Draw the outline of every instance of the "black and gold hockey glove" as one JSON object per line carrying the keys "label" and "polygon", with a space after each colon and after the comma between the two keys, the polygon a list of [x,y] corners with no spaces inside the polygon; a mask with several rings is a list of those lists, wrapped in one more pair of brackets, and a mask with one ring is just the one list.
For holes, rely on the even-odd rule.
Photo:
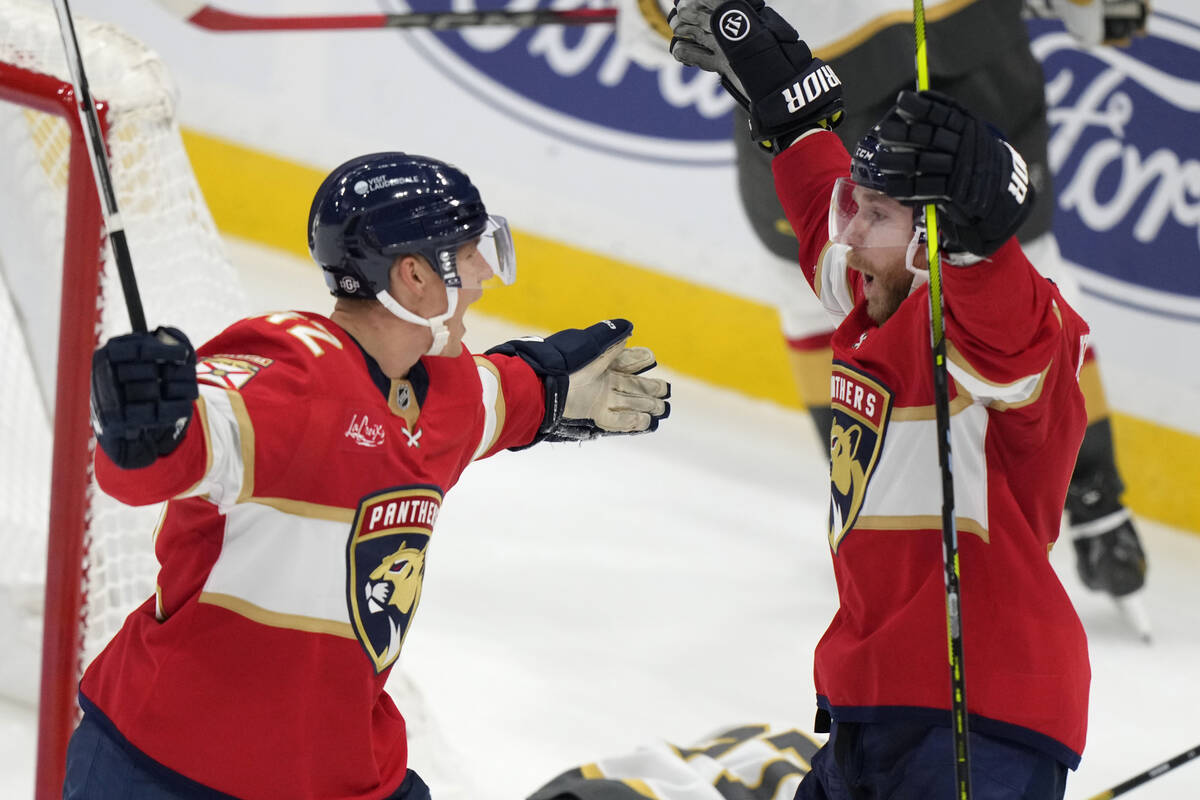
{"label": "black and gold hockey glove", "polygon": [[949,251],[965,251],[980,256],[989,256],[1017,232],[1034,205],[1034,190],[1023,158],[985,122],[949,96],[933,91],[915,92],[905,90],[878,125],[879,151],[873,162],[885,178],[885,193],[905,204],[916,206],[931,202],[937,206],[945,245]]}

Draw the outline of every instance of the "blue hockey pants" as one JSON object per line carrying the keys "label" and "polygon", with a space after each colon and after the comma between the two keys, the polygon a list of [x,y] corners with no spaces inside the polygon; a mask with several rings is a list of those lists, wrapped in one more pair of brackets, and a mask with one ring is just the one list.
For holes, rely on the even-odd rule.
{"label": "blue hockey pants", "polygon": [[[226,799],[230,796],[193,782],[153,761],[107,730],[107,726],[85,714],[69,743],[63,795],[64,800],[167,800]],[[410,769],[398,790],[385,800],[430,800],[430,791],[422,779]]]}
{"label": "blue hockey pants", "polygon": [[[813,756],[811,771],[804,777],[794,800],[952,800],[957,797],[951,728],[908,723],[833,723],[828,743]],[[1012,741],[969,732],[972,800],[1060,800],[1064,797],[1067,767],[1051,756]]]}

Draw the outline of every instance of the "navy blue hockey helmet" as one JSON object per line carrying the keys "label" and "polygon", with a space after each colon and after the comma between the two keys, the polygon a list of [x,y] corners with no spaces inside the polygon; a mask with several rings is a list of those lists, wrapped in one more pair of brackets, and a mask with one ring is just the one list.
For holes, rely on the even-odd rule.
{"label": "navy blue hockey helmet", "polygon": [[880,192],[884,191],[885,181],[883,174],[875,165],[874,161],[880,150],[880,141],[878,137],[879,127],[878,124],[862,136],[856,144],[851,154],[851,170],[850,179],[857,185]]}
{"label": "navy blue hockey helmet", "polygon": [[914,237],[915,209],[904,206],[884,193],[886,179],[875,162],[881,146],[878,136],[879,127],[875,126],[861,137],[851,152],[850,176],[837,179],[831,199],[829,213],[829,237],[832,242],[857,247],[906,247]]}
{"label": "navy blue hockey helmet", "polygon": [[399,152],[379,152],[352,159],[333,170],[316,192],[308,221],[308,245],[313,258],[320,264],[331,293],[339,297],[373,298],[388,288],[390,267],[399,254],[421,254],[450,287],[462,286],[455,262],[456,247],[486,232],[490,219],[477,189],[463,172],[448,164],[431,158]]}

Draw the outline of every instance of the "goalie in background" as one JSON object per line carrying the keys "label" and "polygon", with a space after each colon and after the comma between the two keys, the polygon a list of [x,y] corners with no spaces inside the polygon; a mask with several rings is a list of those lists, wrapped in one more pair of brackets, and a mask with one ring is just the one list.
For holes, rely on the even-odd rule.
{"label": "goalie in background", "polygon": [[513,340],[476,356],[463,348],[464,313],[484,292],[514,281],[516,263],[507,221],[488,213],[474,184],[457,168],[431,158],[388,151],[355,158],[333,170],[315,194],[308,225],[309,247],[336,299],[330,315],[291,311],[238,321],[195,352],[180,330],[165,328],[113,338],[93,358],[93,419],[99,442],[95,474],[104,490],[130,505],[169,500],[154,543],[161,566],[156,594],[137,609],[85,673],[79,690],[84,716],[69,745],[64,798],[143,798],[231,796],[242,798],[429,798],[425,782],[407,767],[406,724],[384,687],[419,604],[427,557],[443,497],[471,462],[508,449],[653,431],[669,413],[668,382],[642,374],[656,365],[650,349],[625,346],[633,326],[620,318],[538,339]]}
{"label": "goalie in background", "polygon": [[[1026,161],[1039,199],[1017,234],[1027,255],[1041,273],[1055,281],[1069,302],[1079,301],[1079,279],[1063,262],[1052,230],[1054,195],[1047,155],[1048,131],[1042,67],[1031,51],[1021,0],[969,0],[927,20],[931,83],[1003,130]],[[1088,412],[1088,425],[1064,506],[1080,579],[1087,588],[1114,596],[1142,637],[1149,638],[1150,630],[1139,594],[1145,583],[1148,560],[1123,498],[1124,484],[1117,469],[1109,409],[1094,348],[1089,348],[1081,376]],[[910,0],[776,0],[770,5],[786,18],[806,21],[805,39],[848,85],[842,121],[836,131],[849,150],[889,108],[898,92],[915,84]],[[777,306],[797,389],[823,443],[832,435],[828,372],[831,359],[830,339],[836,322],[812,297],[795,265],[797,239],[773,190],[769,153],[743,134],[749,122],[745,110],[734,108],[734,137],[739,193],[747,218],[759,239],[780,261],[769,264],[781,286]],[[1121,45],[1145,30],[1147,7],[1143,0],[1032,0],[1027,4],[1038,16],[1057,16],[1084,45]],[[665,19],[671,1],[622,0],[617,33],[636,61],[650,68],[665,59],[664,39],[671,36]],[[708,14],[721,0],[702,0],[691,13]]]}
{"label": "goalie in background", "polygon": [[984,800],[1063,798],[1067,771],[1078,766],[1085,742],[1090,669],[1084,629],[1049,560],[1087,418],[1077,373],[1085,357],[1088,326],[1024,254],[1014,234],[1033,211],[1036,193],[1023,157],[984,121],[950,97],[936,92],[902,92],[849,155],[833,130],[844,117],[842,77],[813,54],[787,21],[759,0],[729,0],[709,10],[706,0],[678,0],[670,49],[676,60],[718,73],[725,88],[745,108],[754,145],[769,154],[775,190],[798,241],[799,266],[824,309],[840,321],[831,338],[831,477],[828,540],[841,603],[814,653],[818,733],[830,733],[795,795],[798,800],[843,800],[865,797],[956,798],[941,527],[942,495],[938,460],[925,235],[921,206],[936,203],[941,237],[950,419],[961,576],[962,635],[974,798]]}

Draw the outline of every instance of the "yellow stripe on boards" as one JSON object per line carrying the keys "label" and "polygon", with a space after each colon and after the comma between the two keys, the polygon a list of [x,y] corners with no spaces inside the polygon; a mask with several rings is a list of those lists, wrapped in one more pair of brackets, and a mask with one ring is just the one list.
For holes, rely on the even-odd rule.
{"label": "yellow stripe on boards", "polygon": [[1176,527],[1200,531],[1200,504],[1197,500],[1197,489],[1200,485],[1200,437],[1159,425],[1125,413],[1112,413],[1112,424],[1115,449],[1121,476],[1126,485],[1125,502],[1135,512]]}
{"label": "yellow stripe on boards", "polygon": [[203,194],[217,226],[223,234],[241,237],[310,259],[307,243],[307,222],[311,201],[327,172],[256,151],[228,141],[193,131],[183,130],[182,139]]}
{"label": "yellow stripe on boards", "polygon": [[[792,408],[801,408],[777,314],[772,307],[535,235],[514,231],[520,263],[520,280],[514,289],[489,292],[477,307],[484,312],[541,331],[584,326],[611,316],[624,316],[635,322],[634,341],[652,347],[660,363],[676,372]],[[309,259],[305,227],[311,199],[327,172],[263,153],[195,131],[183,131],[183,141],[215,222],[222,233],[261,243]],[[1200,505],[1193,500],[1200,478],[1200,438],[1121,413],[1113,413],[1113,430],[1122,473],[1128,488],[1125,500],[1135,512],[1176,527],[1200,531]]]}

